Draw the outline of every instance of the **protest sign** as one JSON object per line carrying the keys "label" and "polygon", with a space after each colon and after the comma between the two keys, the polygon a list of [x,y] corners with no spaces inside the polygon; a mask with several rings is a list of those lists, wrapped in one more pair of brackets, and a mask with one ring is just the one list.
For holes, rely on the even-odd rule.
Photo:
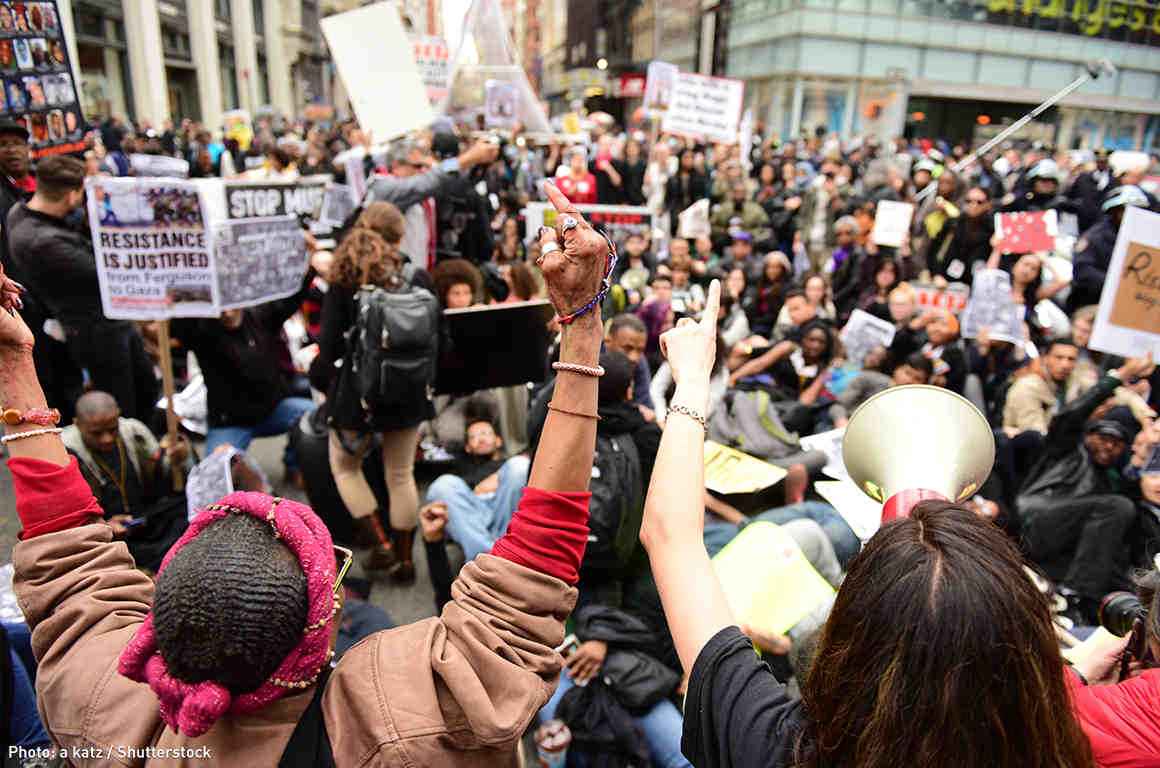
{"label": "protest sign", "polygon": [[1056,238],[1059,233],[1058,218],[1055,210],[995,214],[995,234],[998,239],[996,247],[1001,253],[1020,254],[1054,250]]}
{"label": "protest sign", "polygon": [[375,4],[322,18],[321,25],[331,56],[347,90],[350,101],[362,129],[371,132],[376,141],[385,141],[427,126],[434,120],[434,113],[427,97],[427,88],[419,73],[401,21],[398,6],[388,1]]}
{"label": "protest sign", "polygon": [[678,236],[682,238],[693,239],[704,236],[708,237],[711,233],[709,216],[710,210],[708,198],[701,198],[679,214]]}
{"label": "protest sign", "polygon": [[28,129],[32,158],[36,159],[53,154],[84,152],[84,121],[71,68],[65,34],[56,2],[13,2],[6,0],[0,6],[0,70],[4,71],[0,83],[0,110]]}
{"label": "protest sign", "polygon": [[217,502],[234,491],[232,472],[232,458],[237,451],[230,446],[226,445],[207,456],[192,469],[186,481],[187,513],[191,522],[199,511],[209,505]]}
{"label": "protest sign", "polygon": [[704,449],[705,483],[709,490],[725,495],[753,493],[773,486],[780,482],[787,474],[785,470],[737,450],[712,441],[706,441]]}
{"label": "protest sign", "polygon": [[130,165],[137,177],[145,177],[187,178],[189,173],[189,163],[182,159],[161,155],[150,155],[138,153],[134,153],[129,155]]}
{"label": "protest sign", "polygon": [[217,301],[213,255],[202,214],[201,192],[195,182],[165,179],[89,177],[86,182],[89,217],[104,315],[110,319],[152,320],[176,317],[216,317],[220,312]]}
{"label": "protest sign", "polygon": [[643,101],[643,108],[650,114],[660,114],[665,112],[669,109],[679,71],[678,66],[661,61],[651,61],[648,67],[646,83]]}
{"label": "protest sign", "polygon": [[326,187],[321,206],[321,210],[318,219],[319,223],[327,227],[333,228],[340,227],[357,207],[357,203],[349,185],[343,185],[331,184]]}
{"label": "protest sign", "polygon": [[1127,206],[1106,275],[1090,344],[1091,349],[1129,357],[1139,356],[1151,351],[1154,358],[1160,359],[1160,215],[1139,207]]}
{"label": "protest sign", "polygon": [[882,505],[865,494],[849,479],[821,481],[814,482],[814,488],[842,517],[862,542],[868,541],[880,529]]}
{"label": "protest sign", "polygon": [[[597,229],[603,229],[616,244],[622,244],[630,233],[638,233],[650,237],[653,226],[653,213],[648,207],[604,205],[576,205],[577,210]],[[533,236],[541,226],[555,227],[557,211],[550,203],[529,202],[522,212],[524,216],[526,231]]]}
{"label": "protest sign", "polygon": [[740,80],[711,77],[691,73],[679,72],[676,77],[671,102],[662,120],[662,131],[690,136],[701,136],[713,141],[735,143],[738,139],[738,129],[744,96],[744,82]]}
{"label": "protest sign", "polygon": [[509,128],[515,123],[518,112],[518,102],[519,94],[514,83],[504,81],[488,80],[485,85],[485,108],[484,113],[486,126],[490,128]]}
{"label": "protest sign", "polygon": [[214,228],[213,239],[218,289],[218,302],[222,310],[252,306],[292,295],[299,291],[307,268],[307,258],[304,233],[296,216],[287,215],[261,219],[241,219],[218,223]]}
{"label": "protest sign", "polygon": [[907,203],[886,200],[878,203],[873,227],[871,235],[872,241],[879,246],[897,248],[901,247],[909,231],[914,210],[914,205]]}
{"label": "protest sign", "polygon": [[896,329],[893,324],[856,308],[851,314],[849,320],[841,333],[841,340],[846,351],[847,359],[862,365],[866,355],[878,346],[889,347],[893,341]]}
{"label": "protest sign", "polygon": [[328,175],[306,176],[293,181],[259,181],[231,180],[224,182],[226,202],[226,216],[230,219],[263,218],[291,215],[315,220],[319,218],[326,189],[333,179]]}
{"label": "protest sign", "polygon": [[946,309],[956,314],[960,313],[965,309],[969,299],[970,290],[965,284],[952,283],[943,289],[933,284],[917,283],[911,283],[912,287],[915,291],[917,304],[922,310],[939,309]]}
{"label": "protest sign", "polygon": [[421,79],[425,85],[427,98],[432,107],[439,104],[447,97],[450,74],[450,51],[443,37],[429,35],[413,37],[411,41],[414,60]]}
{"label": "protest sign", "polygon": [[1015,302],[1011,292],[1010,276],[1006,271],[985,269],[977,272],[974,276],[970,299],[960,319],[963,338],[976,338],[983,329],[987,330],[990,339],[1021,345],[1024,336],[1023,329],[1024,306]]}
{"label": "protest sign", "polygon": [[836,480],[847,479],[849,476],[845,467],[842,452],[842,443],[846,429],[843,427],[807,436],[800,439],[800,444],[803,451],[819,451],[825,454],[828,461],[821,471]]}
{"label": "protest sign", "polygon": [[[462,394],[495,387],[511,386],[543,381],[547,371],[548,323],[555,312],[546,299],[446,310],[443,314],[450,345],[441,351],[435,389],[436,393]],[[495,339],[505,339],[505,343],[496,346]]]}
{"label": "protest sign", "polygon": [[735,621],[757,629],[783,635],[821,604],[833,599],[834,589],[812,566],[792,537],[778,525],[758,520],[747,526],[713,558],[713,566]]}

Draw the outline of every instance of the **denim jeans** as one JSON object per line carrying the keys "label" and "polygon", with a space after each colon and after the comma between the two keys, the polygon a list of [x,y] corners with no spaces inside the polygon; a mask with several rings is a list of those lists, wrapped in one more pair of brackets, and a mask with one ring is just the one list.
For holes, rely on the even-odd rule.
{"label": "denim jeans", "polygon": [[[643,734],[648,745],[652,765],[656,768],[692,768],[690,764],[681,753],[681,741],[683,729],[683,716],[672,702],[666,699],[659,702],[645,714],[634,717],[635,723]],[[564,694],[575,686],[566,669],[562,669],[558,686],[547,704],[540,710],[539,717],[541,723],[554,719],[557,708]],[[568,765],[583,765],[583,760],[578,760],[570,755]]]}
{"label": "denim jeans", "polygon": [[13,746],[28,747],[48,745],[50,741],[39,715],[34,684],[35,667],[27,668],[21,649],[28,638],[26,625],[5,623],[4,628],[7,635],[8,652],[12,669],[12,704],[9,722],[9,731]]}
{"label": "denim jeans", "polygon": [[[303,415],[315,407],[310,399],[295,397],[289,397],[281,400],[264,420],[253,426],[234,426],[212,427],[208,430],[205,449],[206,455],[212,453],[219,445],[228,444],[240,451],[245,451],[254,438],[275,436],[287,433],[300,419]],[[287,470],[297,470],[298,466],[296,454],[288,442],[284,453],[283,462]]]}
{"label": "denim jeans", "polygon": [[528,479],[530,460],[523,455],[506,460],[498,472],[498,487],[496,493],[483,497],[477,496],[462,478],[451,474],[439,476],[428,488],[427,503],[442,502],[448,506],[448,535],[463,548],[467,561],[471,561],[479,554],[489,552],[494,544],[506,531]]}
{"label": "denim jeans", "polygon": [[821,502],[811,501],[805,501],[794,504],[771,509],[763,512],[752,519],[783,524],[795,519],[804,518],[813,520],[824,530],[830,540],[840,565],[845,569],[852,558],[860,551],[861,542],[845,520],[832,506]]}

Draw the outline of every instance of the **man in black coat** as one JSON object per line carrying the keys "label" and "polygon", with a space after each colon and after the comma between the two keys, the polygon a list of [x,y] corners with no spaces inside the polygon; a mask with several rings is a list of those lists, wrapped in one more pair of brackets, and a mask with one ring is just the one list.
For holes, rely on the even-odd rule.
{"label": "man in black coat", "polygon": [[1128,206],[1149,207],[1148,196],[1138,187],[1129,185],[1116,188],[1110,192],[1102,206],[1104,216],[1097,224],[1085,231],[1076,244],[1073,259],[1073,280],[1067,306],[1069,314],[1086,305],[1098,304],[1125,210]]}
{"label": "man in black coat", "polygon": [[1095,151],[1095,168],[1078,175],[1065,195],[1076,203],[1079,228],[1083,233],[1098,222],[1101,214],[1101,204],[1110,188],[1115,185],[1108,162],[1109,152],[1105,149],[1100,149]]}

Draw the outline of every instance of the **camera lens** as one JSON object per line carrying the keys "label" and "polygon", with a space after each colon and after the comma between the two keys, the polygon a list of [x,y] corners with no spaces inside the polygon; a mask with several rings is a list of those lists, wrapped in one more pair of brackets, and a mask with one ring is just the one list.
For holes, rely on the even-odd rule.
{"label": "camera lens", "polygon": [[1119,637],[1127,636],[1132,630],[1134,620],[1145,618],[1147,612],[1140,600],[1134,593],[1120,591],[1110,593],[1102,599],[1099,609],[1099,617],[1100,623],[1106,630]]}

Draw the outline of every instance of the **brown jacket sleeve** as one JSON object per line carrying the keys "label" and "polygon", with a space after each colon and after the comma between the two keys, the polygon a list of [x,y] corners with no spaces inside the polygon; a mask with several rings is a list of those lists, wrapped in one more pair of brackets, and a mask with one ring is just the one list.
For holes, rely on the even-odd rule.
{"label": "brown jacket sleeve", "polygon": [[162,728],[156,697],[148,687],[121,676],[117,670],[118,657],[149,610],[153,597],[153,583],[136,569],[124,543],[113,543],[111,529],[103,522],[39,536],[17,544],[14,550],[14,589],[32,633],[32,649],[38,661],[37,683],[38,707],[46,729],[57,744],[64,747],[94,747],[105,752],[106,758],[82,759],[70,754],[73,765],[104,765],[122,763],[105,750],[128,746],[146,746],[155,742]]}
{"label": "brown jacket sleeve", "polygon": [[516,743],[555,688],[562,661],[554,649],[563,641],[565,619],[575,604],[577,592],[562,581],[494,556],[481,555],[464,567],[441,616],[373,635],[348,651],[332,675],[322,704],[337,765],[460,766],[516,766]]}

